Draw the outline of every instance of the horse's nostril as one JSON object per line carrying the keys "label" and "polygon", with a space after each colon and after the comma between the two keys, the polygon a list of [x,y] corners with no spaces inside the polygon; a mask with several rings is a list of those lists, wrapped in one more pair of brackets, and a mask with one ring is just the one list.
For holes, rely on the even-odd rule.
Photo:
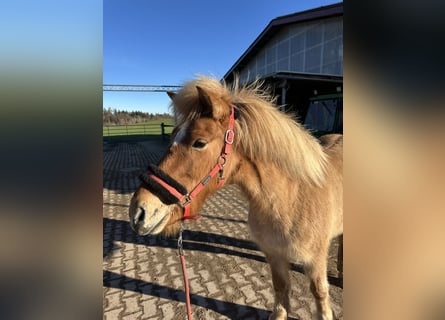
{"label": "horse's nostril", "polygon": [[135,215],[134,222],[137,224],[144,221],[145,220],[145,216],[146,214],[145,209],[141,206],[139,206]]}

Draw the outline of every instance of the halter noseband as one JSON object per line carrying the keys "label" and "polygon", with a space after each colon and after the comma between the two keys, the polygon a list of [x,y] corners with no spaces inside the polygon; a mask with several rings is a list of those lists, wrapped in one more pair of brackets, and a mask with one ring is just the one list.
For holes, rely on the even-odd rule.
{"label": "halter noseband", "polygon": [[209,181],[218,173],[219,173],[217,188],[220,188],[224,183],[225,178],[223,174],[228,154],[230,153],[234,138],[235,110],[234,106],[232,104],[229,119],[228,127],[225,133],[224,142],[224,146],[214,166],[206,176],[188,193],[185,187],[155,165],[148,165],[149,172],[140,176],[140,178],[146,187],[162,201],[166,204],[179,204],[183,209],[183,215],[182,220],[193,219],[199,219],[201,216],[191,216],[190,211],[190,205],[192,201],[204,188]]}

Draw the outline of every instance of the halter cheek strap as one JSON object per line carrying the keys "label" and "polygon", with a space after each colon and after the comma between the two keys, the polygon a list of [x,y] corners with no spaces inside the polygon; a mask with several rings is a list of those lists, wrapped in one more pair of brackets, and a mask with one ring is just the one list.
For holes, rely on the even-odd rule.
{"label": "halter cheek strap", "polygon": [[232,145],[234,141],[235,109],[232,104],[228,127],[225,133],[224,142],[224,146],[214,166],[206,176],[188,193],[185,187],[170,176],[157,166],[153,165],[149,165],[149,172],[140,176],[140,178],[147,188],[149,190],[154,194],[164,203],[169,205],[175,203],[180,205],[183,209],[183,220],[190,219],[198,219],[202,217],[196,215],[191,217],[190,209],[190,205],[192,201],[204,188],[207,184],[215,175],[219,173],[217,188],[219,188],[225,183],[224,171],[224,167],[226,163],[228,154],[230,153]]}

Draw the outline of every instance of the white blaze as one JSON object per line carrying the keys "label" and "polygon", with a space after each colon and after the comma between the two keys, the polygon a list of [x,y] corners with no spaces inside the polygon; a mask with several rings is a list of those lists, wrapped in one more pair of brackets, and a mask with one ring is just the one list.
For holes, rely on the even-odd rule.
{"label": "white blaze", "polygon": [[174,139],[172,146],[174,147],[180,143],[185,137],[188,129],[189,123],[188,121],[181,125]]}

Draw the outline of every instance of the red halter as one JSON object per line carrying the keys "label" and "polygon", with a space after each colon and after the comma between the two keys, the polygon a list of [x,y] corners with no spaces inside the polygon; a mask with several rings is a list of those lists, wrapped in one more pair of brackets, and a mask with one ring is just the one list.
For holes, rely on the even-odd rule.
{"label": "red halter", "polygon": [[154,174],[149,174],[148,177],[154,180],[178,200],[178,204],[182,207],[184,212],[183,215],[182,220],[193,219],[198,219],[202,217],[198,216],[191,216],[190,211],[190,205],[192,201],[204,188],[209,181],[219,172],[218,182],[217,187],[220,188],[224,183],[225,178],[223,174],[225,164],[226,164],[228,154],[230,153],[234,138],[235,110],[233,104],[231,107],[231,113],[229,119],[228,127],[226,131],[224,140],[225,144],[214,166],[206,176],[194,187],[191,192],[184,194],[180,192],[172,186]]}

